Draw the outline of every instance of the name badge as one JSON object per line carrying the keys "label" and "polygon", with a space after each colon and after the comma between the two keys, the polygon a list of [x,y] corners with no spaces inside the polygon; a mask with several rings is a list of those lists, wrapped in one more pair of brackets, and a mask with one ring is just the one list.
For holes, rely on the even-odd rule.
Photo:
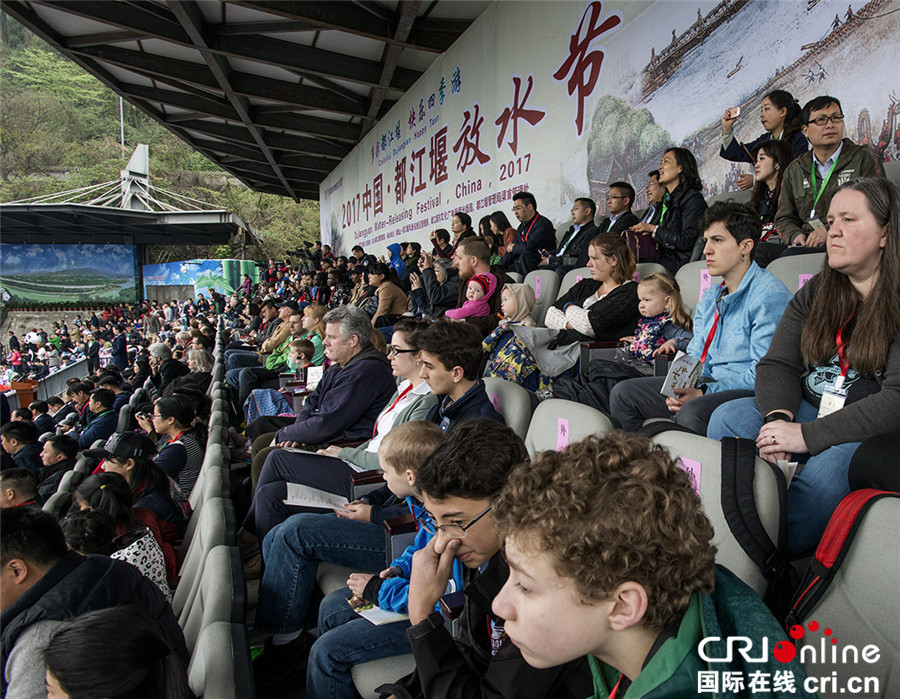
{"label": "name badge", "polygon": [[814,209],[810,214],[809,218],[807,219],[807,223],[811,226],[812,230],[814,230],[825,227],[825,224],[815,214]]}
{"label": "name badge", "polygon": [[817,417],[820,418],[831,414],[839,410],[844,406],[847,396],[847,391],[843,386],[843,377],[839,377],[833,386],[826,387],[823,391]]}

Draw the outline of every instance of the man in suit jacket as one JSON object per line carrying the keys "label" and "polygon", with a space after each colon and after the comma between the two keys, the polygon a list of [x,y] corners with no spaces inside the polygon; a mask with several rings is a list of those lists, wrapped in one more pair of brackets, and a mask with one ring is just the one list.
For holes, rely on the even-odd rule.
{"label": "man in suit jacket", "polygon": [[538,268],[542,251],[554,249],[556,245],[555,229],[550,220],[538,213],[536,199],[530,192],[522,191],[513,195],[513,211],[520,224],[517,230],[514,244],[501,260],[500,265],[502,269],[516,271],[524,277],[531,271]]}
{"label": "man in suit jacket", "polygon": [[598,227],[600,232],[609,232],[621,235],[626,230],[640,221],[631,209],[635,196],[635,190],[628,182],[620,181],[609,185],[607,200],[608,216],[602,220]]}
{"label": "man in suit jacket", "polygon": [[641,216],[639,223],[647,223],[658,226],[662,211],[661,206],[662,200],[666,190],[664,186],[659,183],[659,173],[657,169],[648,173],[648,183],[645,190],[648,198],[648,207]]}
{"label": "man in suit jacket", "polygon": [[127,342],[123,327],[119,325],[116,328],[116,334],[112,340],[112,360],[121,373],[127,368],[128,361]]}
{"label": "man in suit jacket", "polygon": [[559,246],[551,255],[542,257],[539,267],[556,271],[560,276],[564,276],[569,270],[586,266],[588,255],[588,246],[590,242],[600,231],[593,221],[596,213],[596,203],[590,198],[583,197],[575,200],[571,210],[573,225],[566,231]]}

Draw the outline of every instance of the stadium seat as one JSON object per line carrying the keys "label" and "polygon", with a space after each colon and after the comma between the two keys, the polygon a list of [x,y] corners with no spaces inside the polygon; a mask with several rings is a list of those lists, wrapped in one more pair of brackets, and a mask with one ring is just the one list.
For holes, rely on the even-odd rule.
{"label": "stadium seat", "polygon": [[[900,531],[900,498],[886,497],[873,502],[862,516],[842,563],[822,596],[801,622],[817,621],[820,626],[818,632],[807,632],[795,646],[803,659],[803,646],[810,645],[819,657],[825,637],[823,630],[830,627],[832,638],[837,638],[839,655],[850,644],[861,652],[866,646],[875,645],[879,650],[879,660],[873,663],[849,662],[805,664],[808,674],[824,675],[823,668],[837,673],[835,686],[827,688],[819,687],[818,696],[822,699],[834,699],[845,696],[842,690],[851,676],[877,677],[878,689],[873,692],[866,691],[865,696],[886,698],[897,696],[897,678],[900,671],[900,638],[896,632],[900,621],[900,606],[897,602],[897,581],[900,576],[900,555],[890,533]],[[815,573],[823,574],[818,567]]]}
{"label": "stadium seat", "polygon": [[796,294],[800,287],[821,270],[826,260],[826,253],[809,253],[811,254],[792,255],[776,258],[765,268],[777,278],[782,281],[792,294]]}
{"label": "stadium seat", "polygon": [[226,522],[227,510],[231,510],[233,520],[233,508],[230,502],[220,498],[210,498],[205,503],[199,515],[199,520],[189,544],[179,574],[180,580],[175,590],[172,604],[173,610],[181,623],[185,621],[199,587],[200,577],[207,554],[213,547],[226,544]]}
{"label": "stadium seat", "polygon": [[183,627],[184,636],[189,652],[193,651],[202,629],[216,622],[243,623],[246,603],[246,590],[240,552],[236,547],[215,546],[208,553],[201,577],[199,589]]}
{"label": "stadium seat", "polygon": [[614,429],[608,417],[594,408],[570,401],[559,399],[548,399],[540,402],[533,414],[525,439],[526,449],[532,458],[539,452],[549,450],[560,450],[569,444],[580,440],[590,435],[603,435]]}
{"label": "stadium seat", "polygon": [[514,283],[523,283],[523,279],[522,275],[516,272],[506,271],[506,275],[511,279],[512,279]]}
{"label": "stadium seat", "polygon": [[532,317],[537,326],[543,326],[547,310],[556,300],[560,284],[560,278],[554,271],[546,270],[534,270],[526,276],[524,282],[532,287],[535,293],[535,305],[532,311]]}
{"label": "stadium seat", "polygon": [[252,699],[255,693],[246,627],[240,624],[232,624],[225,622],[214,622],[202,628],[188,667],[188,680],[191,690],[199,697],[210,697],[210,699]]}
{"label": "stadium seat", "polygon": [[733,202],[746,204],[750,202],[753,190],[751,188],[746,190],[736,190],[721,192],[713,196],[707,200],[707,205],[711,206],[715,203],[733,201]]}
{"label": "stadium seat", "polygon": [[497,377],[488,377],[484,379],[485,389],[495,409],[503,415],[507,425],[521,438],[525,438],[531,419],[533,394],[517,384]]}
{"label": "stadium seat", "polygon": [[[700,473],[699,493],[703,509],[715,529],[712,543],[717,547],[716,562],[726,567],[753,589],[762,597],[767,589],[767,581],[758,567],[740,545],[729,527],[722,505],[722,468],[721,443],[705,437],[670,429],[653,437],[654,442],[665,447],[674,458],[687,459],[696,463]],[[772,542],[778,542],[786,513],[782,510],[786,489],[785,482],[772,465],[757,457],[753,482],[753,497],[762,524]]]}
{"label": "stadium seat", "polygon": [[84,473],[78,471],[74,470],[67,471],[62,477],[57,488],[57,492],[68,493],[73,493],[78,486],[85,477]]}
{"label": "stadium seat", "polygon": [[716,277],[709,275],[705,261],[689,262],[679,269],[675,277],[681,290],[681,294],[685,305],[693,315],[696,309],[703,292],[708,289],[717,287],[722,281],[721,277]]}
{"label": "stadium seat", "polygon": [[44,504],[42,510],[59,519],[64,511],[68,506],[71,501],[71,493],[67,491],[53,493]]}
{"label": "stadium seat", "polygon": [[383,684],[392,682],[412,672],[415,668],[415,657],[410,653],[371,661],[354,666],[351,670],[351,675],[356,689],[364,699],[378,699],[381,695],[374,690]]}
{"label": "stadium seat", "polygon": [[891,160],[883,163],[885,173],[886,177],[900,187],[900,160]]}
{"label": "stadium seat", "polygon": [[573,269],[566,273],[561,282],[557,295],[557,300],[565,294],[580,281],[591,278],[590,270],[587,266]]}
{"label": "stadium seat", "polygon": [[132,418],[135,413],[135,407],[130,404],[126,404],[120,408],[116,430],[118,432],[128,431],[132,425]]}
{"label": "stadium seat", "polygon": [[666,272],[666,268],[660,264],[652,262],[648,262],[644,263],[638,263],[636,266],[636,281],[639,281],[655,273]]}

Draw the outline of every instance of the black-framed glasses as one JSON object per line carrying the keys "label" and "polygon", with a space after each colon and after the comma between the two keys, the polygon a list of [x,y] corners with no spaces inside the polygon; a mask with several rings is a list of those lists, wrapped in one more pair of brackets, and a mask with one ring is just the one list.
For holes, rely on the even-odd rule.
{"label": "black-framed glasses", "polygon": [[402,349],[392,345],[388,345],[388,355],[395,355],[407,353],[416,353],[420,350],[416,349]]}
{"label": "black-framed glasses", "polygon": [[493,508],[490,504],[485,510],[466,525],[452,524],[436,525],[432,516],[423,516],[420,520],[421,525],[430,533],[435,534],[439,531],[443,533],[447,538],[456,539],[464,539],[468,530],[487,514]]}
{"label": "black-framed glasses", "polygon": [[617,195],[610,195],[612,194],[606,196],[606,198],[607,200],[612,199],[623,199],[626,197]]}
{"label": "black-framed glasses", "polygon": [[844,119],[844,115],[838,114],[839,115],[821,116],[811,120],[806,124],[813,123],[819,126],[824,126],[830,121],[833,123],[838,124],[842,123]]}

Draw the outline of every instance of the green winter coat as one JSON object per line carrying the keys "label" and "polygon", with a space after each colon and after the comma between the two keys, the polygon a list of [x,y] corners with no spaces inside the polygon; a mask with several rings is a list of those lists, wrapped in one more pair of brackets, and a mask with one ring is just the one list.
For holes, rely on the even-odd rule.
{"label": "green winter coat", "polygon": [[[810,175],[813,169],[813,150],[809,151],[794,160],[785,170],[775,223],[775,227],[783,241],[793,242],[798,235],[811,233],[812,227],[807,221],[823,179],[815,168],[815,182],[810,184]],[[825,189],[815,206],[816,215],[824,224],[831,199],[839,186],[849,180],[872,176],[884,176],[883,166],[867,149],[845,138],[837,163]]]}
{"label": "green winter coat", "polygon": [[[772,655],[772,650],[778,642],[788,639],[784,631],[754,591],[727,569],[717,565],[713,594],[695,594],[681,621],[677,633],[665,641],[625,692],[617,692],[614,699],[656,699],[676,697],[701,697],[705,698],[746,697],[750,699],[816,697],[802,689],[806,674],[796,657],[791,663],[777,662]],[[699,656],[698,645],[706,637],[719,637],[722,641],[706,643],[705,650],[709,657],[718,658],[725,657],[727,636],[745,636],[753,639],[754,645],[750,652],[753,657],[761,656],[761,639],[768,638],[768,656],[765,662],[746,663],[741,655],[736,652],[731,663],[705,661]],[[722,673],[726,671],[743,673],[744,691],[698,692],[698,672],[716,672],[721,689]],[[607,699],[619,680],[621,673],[591,655],[589,660],[594,680],[594,693],[592,699]],[[749,691],[750,673],[757,672],[768,673],[770,690],[776,672],[782,673],[793,672],[795,692],[777,691]]]}

